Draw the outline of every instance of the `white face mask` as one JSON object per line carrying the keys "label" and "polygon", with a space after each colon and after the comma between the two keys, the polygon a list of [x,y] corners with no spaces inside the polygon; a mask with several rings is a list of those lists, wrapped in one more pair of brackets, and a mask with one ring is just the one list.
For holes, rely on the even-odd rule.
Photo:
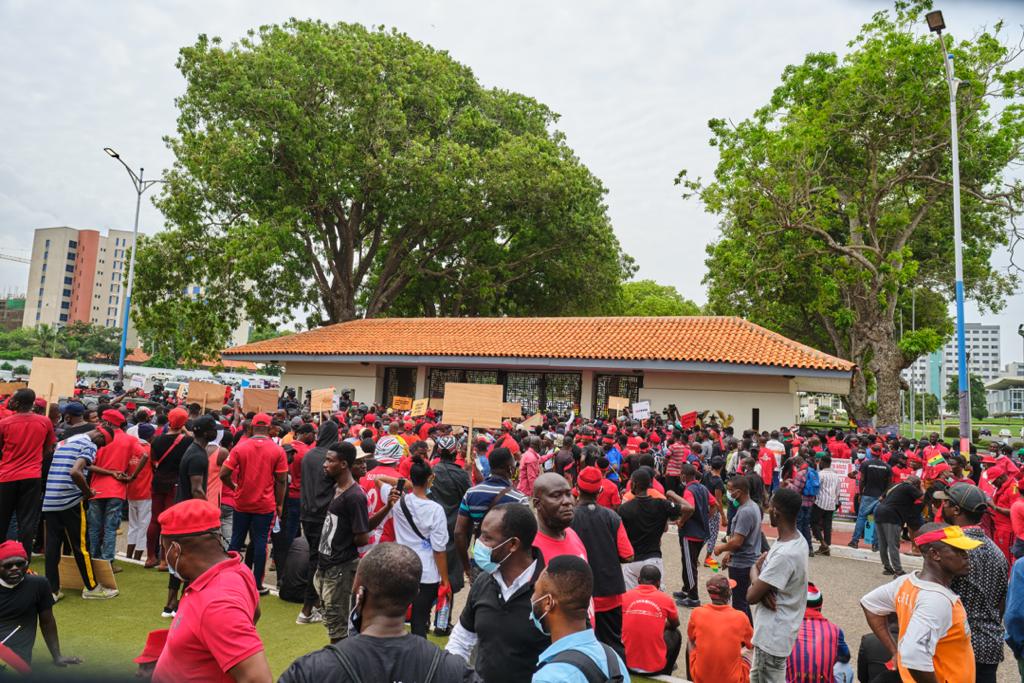
{"label": "white face mask", "polygon": [[172,546],[177,545],[178,547],[178,555],[173,565],[169,562],[167,563],[168,572],[174,577],[179,580],[184,581],[183,577],[178,573],[177,567],[180,561],[181,549],[180,544],[173,542],[168,548],[168,555]]}

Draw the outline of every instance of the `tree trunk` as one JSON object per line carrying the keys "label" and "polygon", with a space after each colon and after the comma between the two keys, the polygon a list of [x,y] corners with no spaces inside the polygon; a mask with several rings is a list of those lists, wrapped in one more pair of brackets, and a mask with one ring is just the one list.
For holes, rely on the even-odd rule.
{"label": "tree trunk", "polygon": [[850,418],[859,424],[871,420],[871,414],[868,406],[867,383],[862,368],[859,364],[852,373],[850,392],[844,399],[845,404]]}
{"label": "tree trunk", "polygon": [[896,345],[895,339],[890,338],[874,345],[874,352],[871,364],[876,380],[877,421],[876,426],[898,425],[900,416],[900,404],[901,372],[904,367],[904,361],[902,353]]}

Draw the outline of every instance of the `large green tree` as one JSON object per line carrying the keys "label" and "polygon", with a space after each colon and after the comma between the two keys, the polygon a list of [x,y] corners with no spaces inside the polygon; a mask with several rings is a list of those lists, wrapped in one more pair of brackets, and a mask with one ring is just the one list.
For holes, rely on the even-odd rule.
{"label": "large green tree", "polygon": [[[984,381],[980,376],[969,374],[970,407],[972,419],[978,420],[988,418],[987,395]],[[959,398],[958,375],[949,376],[944,402],[946,411],[950,413],[957,413],[959,409]]]}
{"label": "large green tree", "polygon": [[658,284],[652,280],[638,280],[625,283],[622,285],[617,305],[612,312],[626,316],[685,316],[700,315],[700,308],[692,301],[684,297],[672,286]]}
{"label": "large green tree", "polygon": [[120,330],[81,322],[75,322],[64,326],[39,325],[31,328],[18,328],[14,330],[0,332],[0,358],[15,359],[25,359],[38,356],[74,359],[84,362],[116,362],[119,356],[120,340]]}
{"label": "large green tree", "polygon": [[243,314],[258,326],[283,313],[305,311],[310,325],[378,315],[434,315],[565,314],[599,312],[634,268],[611,231],[601,182],[580,162],[555,126],[558,115],[529,96],[481,85],[470,69],[442,52],[399,33],[352,24],[292,20],[282,25],[262,26],[231,46],[204,35],[181,52],[177,63],[187,86],[178,103],[177,133],[166,140],[176,159],[157,202],[170,228],[142,244],[138,266],[138,327],[150,339],[175,335],[180,358],[215,351]]}
{"label": "large green tree", "polygon": [[[940,48],[922,21],[930,2],[897,2],[893,12],[877,12],[852,41],[844,58],[832,53],[810,53],[802,64],[787,67],[771,99],[750,118],[735,124],[719,119],[710,122],[713,143],[721,157],[712,182],[690,181],[682,171],[678,180],[720,218],[720,237],[709,246],[707,283],[710,311],[741,315],[857,363],[848,404],[852,418],[867,419],[876,408],[869,400],[874,389],[879,424],[896,424],[899,413],[900,372],[920,354],[939,348],[951,330],[947,307],[954,289],[949,101]],[[1020,161],[1024,141],[1023,72],[1010,66],[1021,53],[1019,44],[1004,45],[998,24],[993,31],[980,30],[968,41],[946,36],[961,83],[957,94],[962,182],[965,286],[968,295],[983,309],[999,309],[1017,278],[991,266],[992,249],[1008,243],[1022,209],[1022,184],[1007,177],[1008,167]]]}

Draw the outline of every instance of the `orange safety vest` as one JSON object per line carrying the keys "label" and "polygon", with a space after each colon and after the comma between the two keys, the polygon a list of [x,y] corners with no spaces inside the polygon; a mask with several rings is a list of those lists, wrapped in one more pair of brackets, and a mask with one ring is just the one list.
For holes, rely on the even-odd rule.
{"label": "orange safety vest", "polygon": [[[959,598],[952,603],[953,623],[949,629],[938,642],[933,657],[934,673],[940,683],[975,683],[975,673],[974,658],[965,610]],[[896,610],[899,626],[899,639],[901,642],[922,589],[909,579],[903,582],[896,595]],[[913,683],[914,679],[907,668],[897,659],[901,679],[906,682]]]}

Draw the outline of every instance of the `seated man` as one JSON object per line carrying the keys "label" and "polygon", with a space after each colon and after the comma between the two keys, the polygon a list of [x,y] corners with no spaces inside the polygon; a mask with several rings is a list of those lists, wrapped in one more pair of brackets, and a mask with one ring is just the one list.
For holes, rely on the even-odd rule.
{"label": "seated man", "polygon": [[433,680],[439,683],[457,682],[474,683],[480,680],[473,670],[458,656],[440,651],[432,642],[406,632],[404,624],[406,612],[418,592],[422,568],[418,555],[411,548],[393,543],[377,543],[360,561],[353,582],[353,605],[350,617],[350,629],[355,629],[360,637],[349,637],[297,659],[279,679],[279,683],[295,683],[333,681],[340,683],[358,683],[362,681],[421,681],[427,679],[427,672],[433,670]]}
{"label": "seated man", "polygon": [[834,677],[834,669],[837,663],[845,664],[849,662],[851,657],[842,629],[822,615],[823,595],[813,582],[807,584],[807,602],[804,616],[796,642],[786,664],[786,674],[802,681],[831,681]]}
{"label": "seated man", "polygon": [[679,628],[680,623],[677,607],[672,597],[660,591],[661,573],[655,565],[645,565],[640,569],[638,586],[622,596],[622,635],[625,648],[627,669],[637,673],[655,675],[671,675],[683,643]]}
{"label": "seated man", "polygon": [[691,613],[687,629],[688,637],[687,655],[689,668],[688,677],[695,683],[745,683],[750,680],[753,628],[745,613],[734,608],[730,604],[732,589],[736,587],[736,581],[717,573],[708,580],[706,586],[711,602],[694,609]]}

